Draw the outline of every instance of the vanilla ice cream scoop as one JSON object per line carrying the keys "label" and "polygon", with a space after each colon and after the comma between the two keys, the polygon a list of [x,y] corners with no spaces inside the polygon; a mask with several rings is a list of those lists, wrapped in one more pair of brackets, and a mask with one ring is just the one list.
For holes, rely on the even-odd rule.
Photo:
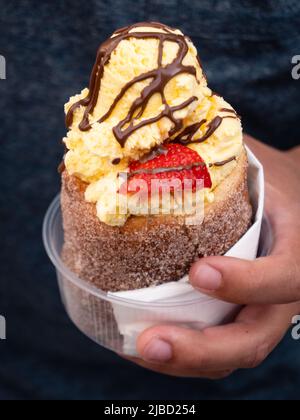
{"label": "vanilla ice cream scoop", "polygon": [[158,23],[140,23],[119,30],[100,47],[92,74],[89,88],[72,98],[66,106],[67,124],[70,129],[65,142],[69,151],[66,157],[66,165],[70,172],[79,176],[87,182],[92,182],[111,171],[124,169],[128,161],[138,159],[153,148],[184,129],[184,122],[204,99],[211,95],[197,55],[197,51],[192,42],[179,31]]}
{"label": "vanilla ice cream scoop", "polygon": [[[65,157],[65,164],[68,174],[76,176],[88,184],[85,193],[86,201],[96,204],[98,218],[104,223],[114,226],[124,225],[129,216],[136,214],[133,204],[128,212],[121,212],[112,198],[119,190],[118,184],[120,172],[127,172],[131,162],[147,157],[162,144],[170,141],[183,144],[197,152],[206,164],[213,186],[204,190],[204,201],[210,203],[214,201],[214,190],[234,169],[243,150],[243,136],[240,118],[230,104],[209,89],[195,46],[182,32],[159,23],[146,22],[132,25],[117,31],[100,46],[90,80],[90,86],[79,94],[71,98],[65,107],[67,125],[69,130],[64,141],[68,150]],[[105,186],[109,184],[109,191]]]}

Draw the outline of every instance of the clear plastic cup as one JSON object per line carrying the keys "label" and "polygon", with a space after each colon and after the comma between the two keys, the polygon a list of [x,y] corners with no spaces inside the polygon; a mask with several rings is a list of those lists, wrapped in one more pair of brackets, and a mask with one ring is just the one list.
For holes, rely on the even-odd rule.
{"label": "clear plastic cup", "polygon": [[[58,196],[51,205],[46,215],[43,230],[43,237],[46,250],[56,270],[62,301],[69,316],[76,326],[86,335],[100,345],[118,353],[136,356],[135,342],[138,334],[145,328],[155,324],[165,323],[197,329],[202,329],[206,327],[221,324],[231,319],[238,310],[238,306],[216,300],[196,293],[193,298],[185,299],[175,302],[157,302],[151,303],[132,300],[113,296],[99,289],[78,277],[65,266],[61,259],[61,254],[64,238],[62,223],[62,217],[60,205],[60,197]],[[123,324],[125,314],[126,325]]]}

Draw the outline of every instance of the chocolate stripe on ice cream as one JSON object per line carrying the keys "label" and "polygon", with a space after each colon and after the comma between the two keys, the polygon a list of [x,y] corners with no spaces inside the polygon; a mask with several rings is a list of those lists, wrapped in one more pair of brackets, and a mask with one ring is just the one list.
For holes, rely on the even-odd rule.
{"label": "chocolate stripe on ice cream", "polygon": [[[193,136],[198,130],[194,131],[193,135],[190,138],[190,142],[187,142],[187,139],[182,139],[182,135],[184,132],[177,137],[176,142],[185,145],[189,143],[201,143],[205,141],[212,136],[222,123],[224,119],[229,119],[227,118],[235,119],[238,117],[231,115],[229,116],[225,116],[223,117],[217,116],[208,124],[206,133],[200,138],[198,139],[193,140],[192,138]],[[192,129],[192,133],[195,128],[196,128],[196,124],[186,128],[186,130],[183,131],[189,130],[187,129]],[[199,124],[199,129],[205,122],[206,124],[206,120],[202,120]]]}
{"label": "chocolate stripe on ice cream", "polygon": [[237,115],[235,110],[234,109],[226,108],[221,108],[220,111],[223,112],[233,113],[233,114]]}
{"label": "chocolate stripe on ice cream", "polygon": [[[123,148],[127,140],[136,130],[156,122],[165,117],[172,121],[174,125],[169,134],[170,138],[183,129],[183,120],[175,117],[176,112],[185,108],[199,99],[193,96],[182,104],[172,108],[167,102],[164,91],[167,84],[175,77],[183,73],[192,75],[197,77],[197,72],[195,66],[184,66],[183,61],[187,54],[189,49],[186,38],[182,35],[173,33],[171,28],[158,23],[141,23],[118,30],[114,36],[102,44],[98,52],[97,59],[90,80],[89,93],[86,98],[79,101],[72,106],[69,111],[66,118],[66,123],[69,128],[72,124],[75,110],[81,106],[86,107],[83,118],[79,125],[80,131],[87,131],[91,129],[91,125],[89,121],[89,117],[92,113],[98,101],[105,66],[110,60],[111,55],[115,50],[121,41],[132,38],[139,39],[156,39],[159,41],[158,60],[158,68],[140,75],[129,82],[124,86],[113,102],[107,113],[97,121],[100,123],[104,122],[112,113],[119,102],[130,88],[141,81],[152,79],[149,85],[142,91],[140,96],[132,104],[127,116],[122,120],[113,128],[113,132],[117,140]],[[156,94],[160,94],[164,107],[163,111],[155,117],[143,121],[137,124],[133,124],[137,119],[141,118],[150,100]],[[164,45],[166,41],[177,43],[178,47],[178,52],[176,57],[173,62],[165,66],[162,65],[163,53]],[[139,27],[151,27],[163,30],[163,33],[151,32],[129,32]]]}
{"label": "chocolate stripe on ice cream", "polygon": [[[234,109],[230,108],[221,108],[219,111],[222,113],[227,112],[234,115],[228,115],[223,117],[219,116],[215,117],[208,125],[208,128],[205,134],[201,138],[193,140],[194,136],[197,132],[207,121],[205,119],[199,122],[188,127],[173,140],[174,142],[179,143],[183,145],[186,145],[192,142],[201,143],[205,141],[214,134],[214,133],[219,127],[224,119],[228,118],[235,119],[239,119],[241,118]],[[212,96],[221,96],[214,92],[213,92]]]}
{"label": "chocolate stripe on ice cream", "polygon": [[139,161],[141,163],[146,163],[151,160],[157,157],[162,155],[166,155],[168,152],[168,150],[161,145],[159,145],[154,148],[148,153],[142,157]]}
{"label": "chocolate stripe on ice cream", "polygon": [[[222,112],[226,112],[234,114],[237,119],[241,119],[241,117],[234,109],[228,108],[223,108],[219,110]],[[229,115],[228,118],[230,117]],[[234,118],[233,116],[232,118]]]}
{"label": "chocolate stripe on ice cream", "polygon": [[136,28],[141,27],[153,27],[151,28],[161,29],[168,33],[172,33],[176,31],[176,29],[158,22],[140,22],[142,23],[138,23],[128,26],[124,27],[119,29],[114,32],[114,35],[122,34],[123,33],[127,33]]}
{"label": "chocolate stripe on ice cream", "polygon": [[[146,169],[142,169],[134,171],[130,173],[125,173],[129,179],[137,175],[154,175],[162,173],[175,172],[177,172],[185,170],[191,170],[198,167],[206,167],[204,166],[211,167],[221,167],[236,160],[236,156],[235,156],[220,162],[211,163],[207,164],[204,162],[196,163],[191,165],[172,167],[164,168]],[[118,175],[122,175],[121,173]]]}
{"label": "chocolate stripe on ice cream", "polygon": [[237,160],[238,159],[235,156],[228,159],[221,162],[218,162],[210,164],[209,163],[209,167],[213,167],[213,166],[217,167],[221,167],[226,165],[227,164]]}
{"label": "chocolate stripe on ice cream", "polygon": [[199,122],[185,128],[182,133],[179,134],[173,141],[176,143],[180,143],[184,145],[191,143],[193,137],[201,127],[203,125],[208,121],[204,119],[203,120]]}

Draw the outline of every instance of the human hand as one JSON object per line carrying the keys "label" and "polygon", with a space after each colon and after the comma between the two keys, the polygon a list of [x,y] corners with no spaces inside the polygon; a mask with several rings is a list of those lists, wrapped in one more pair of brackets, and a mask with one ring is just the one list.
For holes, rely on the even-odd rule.
{"label": "human hand", "polygon": [[260,364],[280,342],[291,324],[292,317],[300,311],[300,202],[298,197],[300,178],[300,164],[299,148],[289,152],[280,152],[246,136],[247,143],[264,165],[266,178],[266,214],[273,230],[274,242],[270,256],[251,262],[225,257],[211,257],[202,259],[193,266],[190,273],[190,280],[194,287],[209,295],[228,301],[249,306],[243,309],[232,325],[210,328],[201,332],[172,326],[158,326],[147,330],[139,338],[137,348],[143,360],[135,359],[138,364],[159,372],[177,376],[191,376],[213,378],[221,378],[227,376],[235,370],[241,368],[251,368]]}

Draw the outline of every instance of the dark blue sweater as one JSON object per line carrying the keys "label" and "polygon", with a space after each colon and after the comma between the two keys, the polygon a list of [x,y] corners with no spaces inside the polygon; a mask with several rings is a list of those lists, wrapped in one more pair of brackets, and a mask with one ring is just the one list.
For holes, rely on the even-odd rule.
{"label": "dark blue sweater", "polygon": [[69,97],[86,85],[98,46],[114,29],[136,21],[158,20],[180,28],[192,37],[197,46],[212,88],[232,103],[243,117],[246,130],[263,141],[282,148],[288,148],[299,143],[299,106],[300,82],[291,79],[292,57],[300,52],[300,0],[239,0],[113,0],[92,0],[85,2],[78,0],[54,1],[26,0],[0,0],[1,16],[0,54],[7,59],[7,81],[0,80],[0,239],[0,315],[5,315],[7,320],[7,341],[0,341],[0,398],[57,399],[154,398],[158,399],[193,398],[299,398],[300,376],[300,346],[288,336],[261,368],[247,372],[238,372],[229,380],[215,383],[202,380],[179,379],[161,376],[141,369],[98,347],[78,332],[68,319],[60,302],[54,271],[44,252],[41,240],[41,228],[43,216],[50,201],[59,189],[59,179],[56,169],[63,151],[60,142],[65,132],[63,105]]}

